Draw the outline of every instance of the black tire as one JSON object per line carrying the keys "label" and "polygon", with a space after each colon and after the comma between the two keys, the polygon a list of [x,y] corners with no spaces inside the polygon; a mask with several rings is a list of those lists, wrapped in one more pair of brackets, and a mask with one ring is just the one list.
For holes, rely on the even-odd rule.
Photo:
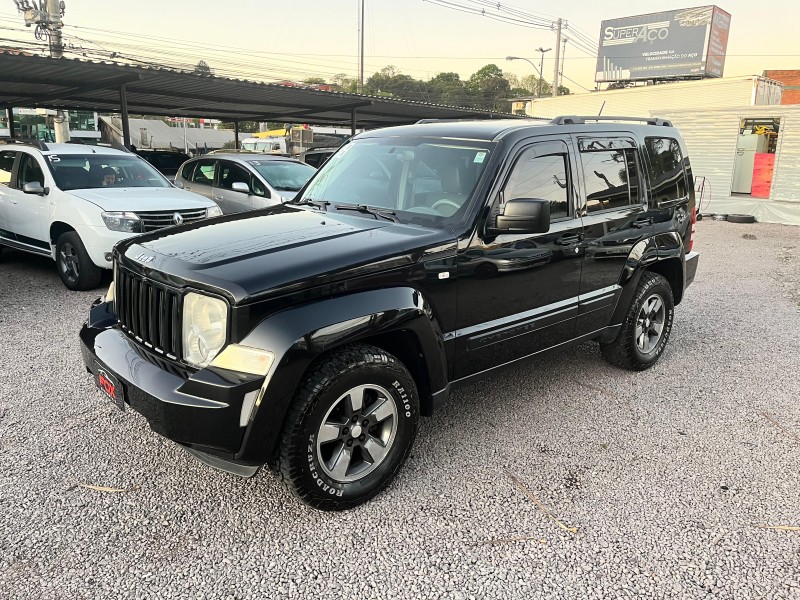
{"label": "black tire", "polygon": [[92,262],[80,238],[75,231],[63,233],[58,239],[56,245],[56,260],[59,276],[66,287],[72,290],[77,291],[94,289],[98,287],[102,278],[103,270]]}
{"label": "black tire", "polygon": [[[605,359],[613,365],[629,370],[640,371],[650,368],[660,357],[668,341],[674,317],[674,303],[672,290],[666,279],[661,274],[645,271],[641,277],[618,336],[612,343],[601,343],[601,350]],[[661,327],[656,338],[652,337],[659,323]],[[657,303],[653,301],[661,302],[661,309],[654,312]]]}
{"label": "black tire", "polygon": [[726,217],[728,222],[737,223],[751,224],[756,222],[756,218],[752,215],[740,214],[730,214]]}
{"label": "black tire", "polygon": [[722,221],[727,221],[728,215],[719,213],[720,214],[714,214],[713,216],[713,220]]}
{"label": "black tire", "polygon": [[[281,480],[296,497],[313,508],[332,511],[349,509],[369,500],[387,486],[406,460],[416,436],[419,417],[419,401],[415,382],[403,364],[393,356],[374,346],[359,344],[337,349],[309,372],[296,394],[285,421],[279,444],[275,467]],[[353,411],[354,401],[360,396],[362,400],[360,409]],[[346,461],[344,469],[339,471],[339,457]],[[388,417],[383,416],[393,409],[394,413]]]}

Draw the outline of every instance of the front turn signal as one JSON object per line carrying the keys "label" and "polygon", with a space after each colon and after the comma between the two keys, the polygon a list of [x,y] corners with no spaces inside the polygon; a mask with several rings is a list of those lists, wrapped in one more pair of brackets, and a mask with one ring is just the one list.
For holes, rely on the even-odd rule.
{"label": "front turn signal", "polygon": [[236,344],[230,344],[211,361],[210,366],[227,369],[228,370],[264,376],[267,374],[274,360],[274,354],[268,351]]}

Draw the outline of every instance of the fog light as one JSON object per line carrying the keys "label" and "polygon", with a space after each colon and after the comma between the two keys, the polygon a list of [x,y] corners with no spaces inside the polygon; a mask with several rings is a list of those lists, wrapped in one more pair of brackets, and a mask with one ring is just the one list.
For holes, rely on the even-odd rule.
{"label": "fog light", "polygon": [[110,252],[108,252],[104,254],[104,257],[107,262],[111,262],[112,258],[112,253]]}

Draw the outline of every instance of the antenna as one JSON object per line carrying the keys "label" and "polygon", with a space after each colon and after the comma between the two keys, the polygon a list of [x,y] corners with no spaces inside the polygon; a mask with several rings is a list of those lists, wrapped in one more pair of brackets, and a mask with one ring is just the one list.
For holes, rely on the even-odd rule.
{"label": "antenna", "polygon": [[605,105],[606,101],[604,100],[601,106],[597,116],[600,116]]}

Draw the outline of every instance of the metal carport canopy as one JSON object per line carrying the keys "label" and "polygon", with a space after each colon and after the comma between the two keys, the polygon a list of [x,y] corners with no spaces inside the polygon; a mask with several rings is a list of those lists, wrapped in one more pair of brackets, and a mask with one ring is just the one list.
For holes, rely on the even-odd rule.
{"label": "metal carport canopy", "polygon": [[128,113],[218,119],[225,121],[271,121],[333,125],[351,125],[355,109],[358,128],[370,128],[411,123],[424,118],[509,118],[508,114],[465,108],[394,99],[201,75],[162,68],[153,68],[114,63],[62,58],[58,59],[15,52],[0,52],[0,108],[25,107],[121,112],[121,94],[127,97]]}

